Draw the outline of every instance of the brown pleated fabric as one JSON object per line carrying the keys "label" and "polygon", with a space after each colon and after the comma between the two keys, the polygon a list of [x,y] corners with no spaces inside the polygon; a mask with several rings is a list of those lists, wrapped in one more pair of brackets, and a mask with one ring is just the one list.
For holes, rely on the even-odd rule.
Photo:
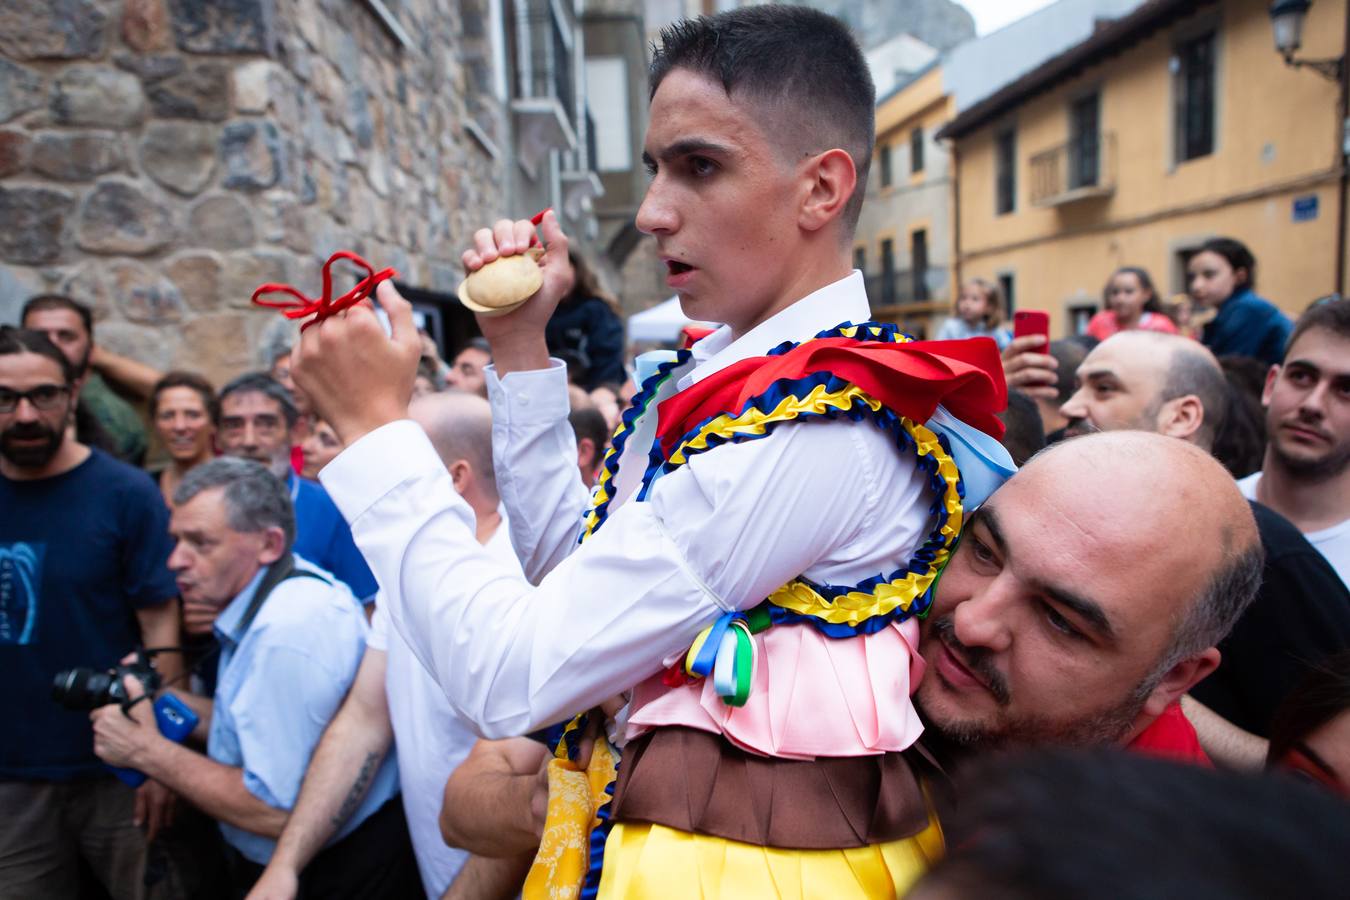
{"label": "brown pleated fabric", "polygon": [[807,850],[852,848],[905,838],[921,832],[929,823],[927,803],[918,776],[934,769],[921,754],[907,752],[864,757],[791,760],[761,756],[738,749],[718,735],[691,728],[663,727],[649,733],[625,746],[612,808],[615,821],[645,822],[761,846]]}

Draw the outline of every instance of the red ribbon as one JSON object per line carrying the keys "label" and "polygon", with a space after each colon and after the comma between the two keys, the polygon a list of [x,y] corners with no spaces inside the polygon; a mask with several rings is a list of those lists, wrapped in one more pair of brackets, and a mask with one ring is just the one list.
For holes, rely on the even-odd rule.
{"label": "red ribbon", "polygon": [[[268,283],[260,285],[252,294],[251,302],[260,306],[280,310],[288,319],[299,319],[313,315],[312,319],[301,326],[302,331],[319,322],[368,298],[380,282],[398,276],[392,267],[376,272],[371,265],[358,255],[349,251],[338,251],[329,257],[322,270],[322,295],[318,298],[310,298],[288,284]],[[360,280],[354,288],[338,297],[332,298],[332,267],[338,260],[346,260],[367,272],[366,277]],[[273,293],[289,294],[292,300],[266,300],[262,296]]]}

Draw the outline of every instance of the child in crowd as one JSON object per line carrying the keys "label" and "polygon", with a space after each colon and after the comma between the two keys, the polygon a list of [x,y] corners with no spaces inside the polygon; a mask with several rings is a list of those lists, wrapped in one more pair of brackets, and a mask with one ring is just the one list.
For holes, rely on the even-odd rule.
{"label": "child in crowd", "polygon": [[955,315],[944,322],[935,338],[939,340],[952,340],[979,337],[992,337],[1002,350],[1011,342],[1011,334],[1005,329],[1000,327],[1005,303],[1003,293],[998,285],[983,278],[971,278],[963,284],[954,307]]}

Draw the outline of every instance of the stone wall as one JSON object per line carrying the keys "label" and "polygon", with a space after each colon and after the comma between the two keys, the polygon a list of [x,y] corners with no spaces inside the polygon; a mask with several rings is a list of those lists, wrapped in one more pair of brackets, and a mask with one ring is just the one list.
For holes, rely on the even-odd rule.
{"label": "stone wall", "polygon": [[[15,322],[23,300],[40,291],[64,291],[96,308],[98,341],[160,367],[196,368],[218,381],[261,362],[263,344],[282,337],[278,315],[249,308],[249,295],[261,281],[285,281],[317,294],[320,262],[336,249],[354,249],[378,267],[395,266],[404,281],[451,292],[460,278],[458,258],[473,228],[501,209],[501,168],[465,130],[467,81],[475,76],[464,60],[480,58],[485,41],[478,3],[467,2],[468,36],[458,0],[386,0],[415,46],[404,48],[360,0],[5,0],[0,15],[0,321]],[[499,131],[501,111],[479,98],[472,113],[485,134]]]}

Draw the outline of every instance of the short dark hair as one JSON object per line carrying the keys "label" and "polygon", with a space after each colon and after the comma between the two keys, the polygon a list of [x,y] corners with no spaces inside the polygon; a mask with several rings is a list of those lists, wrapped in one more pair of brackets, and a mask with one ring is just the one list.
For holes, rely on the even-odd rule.
{"label": "short dark hair", "polygon": [[[1152,674],[1160,679],[1178,663],[1216,645],[1229,634],[1236,622],[1255,598],[1261,584],[1265,561],[1265,551],[1259,540],[1255,540],[1247,547],[1225,546],[1223,560],[1196,597],[1179,609],[1171,643]],[[1231,530],[1225,527],[1224,538],[1226,544],[1232,540]]]}
{"label": "short dark hair", "polygon": [[456,351],[452,359],[464,351],[470,349],[478,350],[488,355],[490,361],[492,355],[491,350],[491,346],[485,337],[478,336],[470,338],[461,346]]}
{"label": "short dark hair", "polygon": [[174,504],[181,506],[203,491],[214,488],[223,488],[229,528],[241,533],[258,532],[270,527],[280,527],[285,535],[285,547],[289,551],[295,538],[295,521],[293,505],[285,484],[260,463],[235,457],[220,457],[196,466],[187,473],[173,493]]}
{"label": "short dark hair", "polygon": [[590,439],[595,449],[595,456],[592,462],[598,464],[606,449],[610,435],[607,421],[597,408],[587,406],[571,410],[568,418],[578,443],[584,438]]}
{"label": "short dark hair", "polygon": [[1295,745],[1350,708],[1350,651],[1343,651],[1323,660],[1311,668],[1305,677],[1280,705],[1273,718],[1270,733],[1268,764],[1276,763]]}
{"label": "short dark hair", "polygon": [[1218,237],[1206,241],[1193,252],[1192,257],[1203,252],[1212,252],[1226,260],[1235,273],[1239,269],[1245,269],[1247,273],[1246,281],[1240,286],[1254,290],[1256,285],[1256,261],[1254,255],[1242,242],[1230,237]]}
{"label": "short dark hair", "polygon": [[654,96],[663,79],[675,68],[687,69],[721,84],[728,96],[740,95],[759,105],[784,107],[796,127],[765,129],[782,140],[817,138],[825,143],[813,152],[839,147],[851,155],[858,181],[841,217],[847,234],[855,228],[863,201],[875,134],[875,90],[868,65],[856,40],[842,21],[825,13],[800,6],[764,5],[738,8],[712,16],[678,21],[663,28],[649,68],[649,99]]}
{"label": "short dark hair", "polygon": [[1195,436],[1196,442],[1207,451],[1212,451],[1216,436],[1223,428],[1230,404],[1230,391],[1226,377],[1210,353],[1199,344],[1187,339],[1168,336],[1172,353],[1159,397],[1160,404],[1189,394],[1197,397],[1203,409],[1202,422]]}
{"label": "short dark hair", "polygon": [[1344,801],[1325,790],[1285,778],[1224,771],[1112,749],[1083,751],[1048,750],[1030,754],[985,756],[958,773],[958,801],[939,808],[948,853],[918,882],[914,896],[978,897],[993,900],[1061,900],[1106,894],[1127,900],[1165,896],[1212,900],[1249,900],[1281,896],[1315,900],[1344,897],[1348,812]]}
{"label": "short dark hair", "polygon": [[185,371],[169,371],[152,387],[149,408],[152,418],[158,413],[158,403],[163,392],[171,388],[182,387],[195,391],[201,398],[211,420],[216,423],[219,416],[214,388],[205,377],[197,373]]}
{"label": "short dark hair", "polygon": [[1076,391],[1076,373],[1091,348],[1084,342],[1071,337],[1049,342],[1049,354],[1058,361],[1055,386],[1057,394],[1054,401],[1060,406],[1068,402]]}
{"label": "short dark hair", "polygon": [[1315,303],[1300,316],[1295,324],[1285,347],[1284,353],[1286,357],[1298,339],[1311,330],[1320,329],[1330,331],[1338,337],[1350,340],[1350,299],[1338,298]]}
{"label": "short dark hair", "polygon": [[228,383],[219,391],[215,424],[219,426],[220,409],[227,397],[239,393],[261,393],[277,401],[287,422],[288,428],[293,428],[298,420],[299,413],[292,396],[286,388],[265,372],[252,372],[239,376]]}
{"label": "short dark hair", "polygon": [[60,366],[64,382],[68,386],[74,383],[76,376],[74,368],[64,354],[43,332],[4,324],[0,329],[0,355],[30,353],[46,357]]}
{"label": "short dark hair", "polygon": [[1046,446],[1044,427],[1037,407],[1033,399],[1020,391],[1009,389],[1007,408],[998,416],[1005,426],[1005,432],[1001,443],[1008,451],[1015,465],[1021,467],[1029,459]]}
{"label": "short dark hair", "polygon": [[91,339],[93,335],[93,321],[90,307],[65,295],[57,294],[40,294],[29,299],[22,308],[20,319],[20,323],[26,323],[29,314],[33,312],[64,309],[74,312],[79,316],[87,334]]}

